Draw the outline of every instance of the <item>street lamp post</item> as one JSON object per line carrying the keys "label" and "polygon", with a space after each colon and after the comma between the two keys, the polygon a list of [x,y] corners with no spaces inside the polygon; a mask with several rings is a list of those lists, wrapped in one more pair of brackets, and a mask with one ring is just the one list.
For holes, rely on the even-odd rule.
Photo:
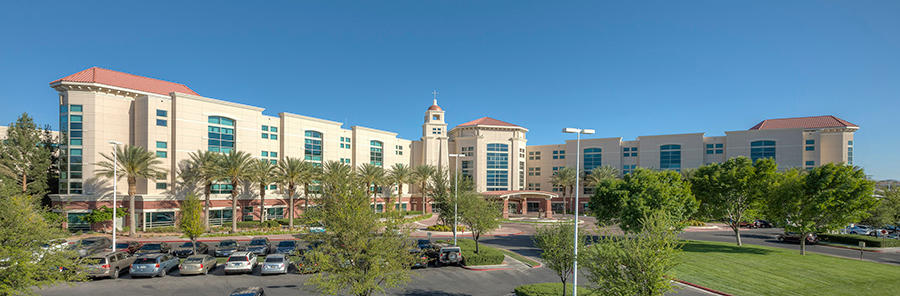
{"label": "street lamp post", "polygon": [[113,196],[112,205],[112,251],[116,251],[116,231],[117,207],[116,203],[117,197],[117,173],[118,169],[117,160],[117,154],[116,156],[118,146],[122,143],[111,139],[108,143],[113,145],[114,149],[113,155],[114,163],[114,171],[113,169],[114,176],[113,180],[114,180]]}
{"label": "street lamp post", "polygon": [[563,133],[576,133],[576,173],[574,217],[574,240],[573,244],[574,250],[572,295],[577,295],[577,278],[578,266],[577,262],[578,246],[578,232],[579,198],[579,181],[581,177],[580,174],[580,138],[581,134],[593,134],[596,132],[592,129],[564,128]]}
{"label": "street lamp post", "polygon": [[454,246],[457,246],[457,231],[458,225],[457,227],[458,201],[458,186],[459,164],[459,158],[466,155],[464,154],[449,154],[448,157],[455,157],[455,161],[454,180],[455,178],[454,191],[455,196],[454,199],[454,214],[453,237],[453,242]]}

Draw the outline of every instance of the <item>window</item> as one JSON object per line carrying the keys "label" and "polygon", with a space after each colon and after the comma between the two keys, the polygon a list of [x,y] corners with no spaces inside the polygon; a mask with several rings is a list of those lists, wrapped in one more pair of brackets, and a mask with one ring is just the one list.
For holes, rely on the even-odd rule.
{"label": "window", "polygon": [[271,190],[277,190],[278,186],[277,188],[277,184],[272,184],[268,186],[268,189]]}
{"label": "window", "polygon": [[533,152],[528,152],[529,156],[528,160],[540,160],[541,158],[541,152],[539,151],[531,151]]}
{"label": "window", "polygon": [[672,144],[668,145],[664,145],[660,146],[660,169],[669,169],[680,170],[681,166],[681,145]]}
{"label": "window", "polygon": [[716,143],[718,144],[706,144],[706,154],[723,154],[724,150],[724,144],[720,143]]}
{"label": "window", "polygon": [[70,112],[83,112],[83,110],[82,105],[70,105]]}
{"label": "window", "polygon": [[269,134],[265,133],[262,133],[261,136],[262,139],[267,139],[269,138]]}
{"label": "window", "polygon": [[83,118],[83,116],[81,115],[70,115],[70,122],[82,122]]}
{"label": "window", "polygon": [[584,151],[584,169],[585,173],[589,173],[594,168],[601,166],[602,154],[601,156],[602,148],[585,148]]}
{"label": "window", "polygon": [[403,146],[401,145],[395,145],[395,155],[403,155]]}
{"label": "window", "polygon": [[350,137],[340,137],[340,148],[346,149],[350,149],[351,147],[350,141]]}
{"label": "window", "polygon": [[350,159],[348,158],[340,158],[340,163],[349,164],[350,164]]}
{"label": "window", "polygon": [[636,167],[636,165],[625,165],[624,164],[622,172],[624,176],[624,174],[628,174],[632,172],[633,172]]}
{"label": "window", "polygon": [[468,157],[472,157],[474,154],[474,148],[473,146],[470,146],[466,147],[462,147],[461,150],[462,154],[463,154]]}
{"label": "window", "polygon": [[156,151],[156,157],[161,158],[167,158],[167,152],[165,151]]}
{"label": "window", "polygon": [[807,166],[813,166],[815,165],[815,161],[806,161],[805,164]]}
{"label": "window", "polygon": [[227,118],[216,116],[210,116],[208,120],[209,124],[208,129],[208,150],[214,152],[228,153],[235,148],[235,139],[234,120]]}
{"label": "window", "polygon": [[70,145],[75,146],[81,146],[82,144],[82,139],[70,139]]}
{"label": "window", "polygon": [[82,182],[73,182],[69,183],[69,193],[72,194],[81,194],[83,193],[82,186]]}
{"label": "window", "polygon": [[440,128],[432,128],[432,134],[436,134],[438,135],[442,134],[442,129]]}
{"label": "window", "polygon": [[163,182],[160,182],[156,183],[156,189],[160,190],[164,190],[167,189],[167,183]]}
{"label": "window", "polygon": [[161,119],[157,119],[156,121],[156,125],[159,126],[166,127],[167,125],[167,120]]}
{"label": "window", "polygon": [[486,182],[487,191],[495,191],[508,190],[509,178],[509,174],[508,170],[509,166],[508,162],[509,156],[508,144],[492,143],[487,145],[487,158],[486,167],[487,171]]}
{"label": "window", "polygon": [[805,139],[805,144],[808,145],[813,145],[815,144],[815,140],[813,139],[807,139],[806,141]]}
{"label": "window", "polygon": [[277,140],[278,139],[278,135],[276,134],[270,134],[269,139],[273,140]]}
{"label": "window", "polygon": [[757,159],[766,158],[770,158],[775,159],[776,155],[776,145],[775,141],[765,140],[751,142],[751,158],[754,163]]}
{"label": "window", "polygon": [[528,176],[541,176],[541,168],[539,167],[532,167],[528,168]]}
{"label": "window", "polygon": [[167,142],[161,141],[156,141],[156,148],[165,149],[167,149]]}
{"label": "window", "polygon": [[270,157],[276,158],[278,157],[278,153],[274,151],[270,152],[269,153]]}
{"label": "window", "polygon": [[233,188],[231,184],[212,184],[211,187],[211,193],[216,194],[230,194]]}
{"label": "window", "polygon": [[269,131],[269,127],[266,125],[262,125],[261,128],[262,131]]}
{"label": "window", "polygon": [[851,165],[853,164],[853,148],[852,146],[847,148],[848,161],[847,163]]}
{"label": "window", "polygon": [[467,160],[463,160],[462,162],[461,160],[461,173],[464,177],[468,177],[470,178],[472,177],[471,173],[472,165],[472,161]]}
{"label": "window", "polygon": [[565,150],[554,150],[553,153],[553,159],[565,159]]}
{"label": "window", "polygon": [[161,117],[167,117],[167,110],[156,109],[156,116]]}
{"label": "window", "polygon": [[849,141],[848,142],[848,146],[852,146],[853,145],[853,141],[851,140]]}
{"label": "window", "polygon": [[73,156],[82,156],[82,149],[70,149],[70,155]]}
{"label": "window", "polygon": [[805,146],[805,151],[815,151],[815,146]]}
{"label": "window", "polygon": [[370,143],[370,163],[379,166],[383,166],[383,143],[379,141],[373,140]]}
{"label": "window", "polygon": [[528,183],[527,188],[527,190],[541,190],[540,185],[542,184],[538,183]]}
{"label": "window", "polygon": [[281,207],[273,208],[275,207],[268,207],[267,209],[266,207],[267,215],[267,219],[283,219],[284,217],[285,208]]}
{"label": "window", "polygon": [[304,159],[307,160],[319,163],[322,161],[323,150],[322,149],[322,139],[323,133],[309,130],[305,132]]}
{"label": "window", "polygon": [[436,114],[432,116],[432,120],[440,120],[440,115],[436,115]]}
{"label": "window", "polygon": [[278,128],[274,126],[270,126],[270,132],[278,132]]}
{"label": "window", "polygon": [[268,157],[268,152],[266,151],[262,151],[261,154],[262,157]]}

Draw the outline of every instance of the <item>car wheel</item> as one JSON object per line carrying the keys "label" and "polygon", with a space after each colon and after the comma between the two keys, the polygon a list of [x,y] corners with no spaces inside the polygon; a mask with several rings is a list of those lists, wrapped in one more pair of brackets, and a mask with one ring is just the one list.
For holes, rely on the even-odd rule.
{"label": "car wheel", "polygon": [[120,270],[117,267],[112,274],[111,277],[111,279],[118,279]]}
{"label": "car wheel", "polygon": [[159,276],[162,277],[166,277],[167,273],[167,271],[168,270],[165,269],[161,270]]}
{"label": "car wheel", "polygon": [[779,242],[784,242],[784,238],[781,236],[776,236],[776,240]]}

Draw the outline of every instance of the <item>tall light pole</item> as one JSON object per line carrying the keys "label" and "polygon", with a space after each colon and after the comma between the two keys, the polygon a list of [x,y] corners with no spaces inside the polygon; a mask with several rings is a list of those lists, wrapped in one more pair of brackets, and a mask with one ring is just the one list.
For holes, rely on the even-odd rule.
{"label": "tall light pole", "polygon": [[112,204],[112,251],[116,251],[116,232],[117,206],[116,202],[117,198],[117,173],[118,169],[117,160],[117,156],[118,146],[123,143],[113,140],[108,141],[108,143],[113,145],[114,149],[113,153],[114,165],[114,179],[113,197]]}
{"label": "tall light pole", "polygon": [[577,295],[577,278],[578,266],[577,262],[578,246],[578,238],[579,192],[580,190],[579,185],[579,181],[581,177],[580,172],[580,138],[581,134],[593,134],[596,132],[592,129],[564,128],[563,133],[576,133],[576,175],[574,217],[574,243],[573,241],[574,248],[573,275],[572,295]]}
{"label": "tall light pole", "polygon": [[455,162],[454,179],[455,177],[454,192],[455,195],[454,200],[454,214],[453,237],[453,245],[457,247],[457,231],[458,225],[457,227],[458,201],[458,187],[459,165],[459,158],[466,155],[464,154],[449,154],[448,157],[455,157]]}

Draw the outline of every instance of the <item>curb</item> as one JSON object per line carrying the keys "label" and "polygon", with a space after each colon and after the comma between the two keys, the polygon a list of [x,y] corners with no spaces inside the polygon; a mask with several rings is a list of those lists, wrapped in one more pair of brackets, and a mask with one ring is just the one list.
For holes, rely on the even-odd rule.
{"label": "curb", "polygon": [[733,296],[733,295],[716,290],[696,284],[681,280],[675,279],[675,281],[692,287],[706,291],[712,293],[723,296]]}
{"label": "curb", "polygon": [[[818,244],[822,246],[829,247],[845,249],[859,251],[859,248],[857,247],[848,246],[836,244],[819,242]],[[862,250],[866,252],[879,253],[897,253],[895,252],[889,252],[885,250],[875,249],[869,248],[865,248]]]}
{"label": "curb", "polygon": [[507,270],[511,270],[514,268],[507,267],[487,268],[470,267],[465,265],[461,265],[461,267],[468,270],[477,271],[488,271]]}

